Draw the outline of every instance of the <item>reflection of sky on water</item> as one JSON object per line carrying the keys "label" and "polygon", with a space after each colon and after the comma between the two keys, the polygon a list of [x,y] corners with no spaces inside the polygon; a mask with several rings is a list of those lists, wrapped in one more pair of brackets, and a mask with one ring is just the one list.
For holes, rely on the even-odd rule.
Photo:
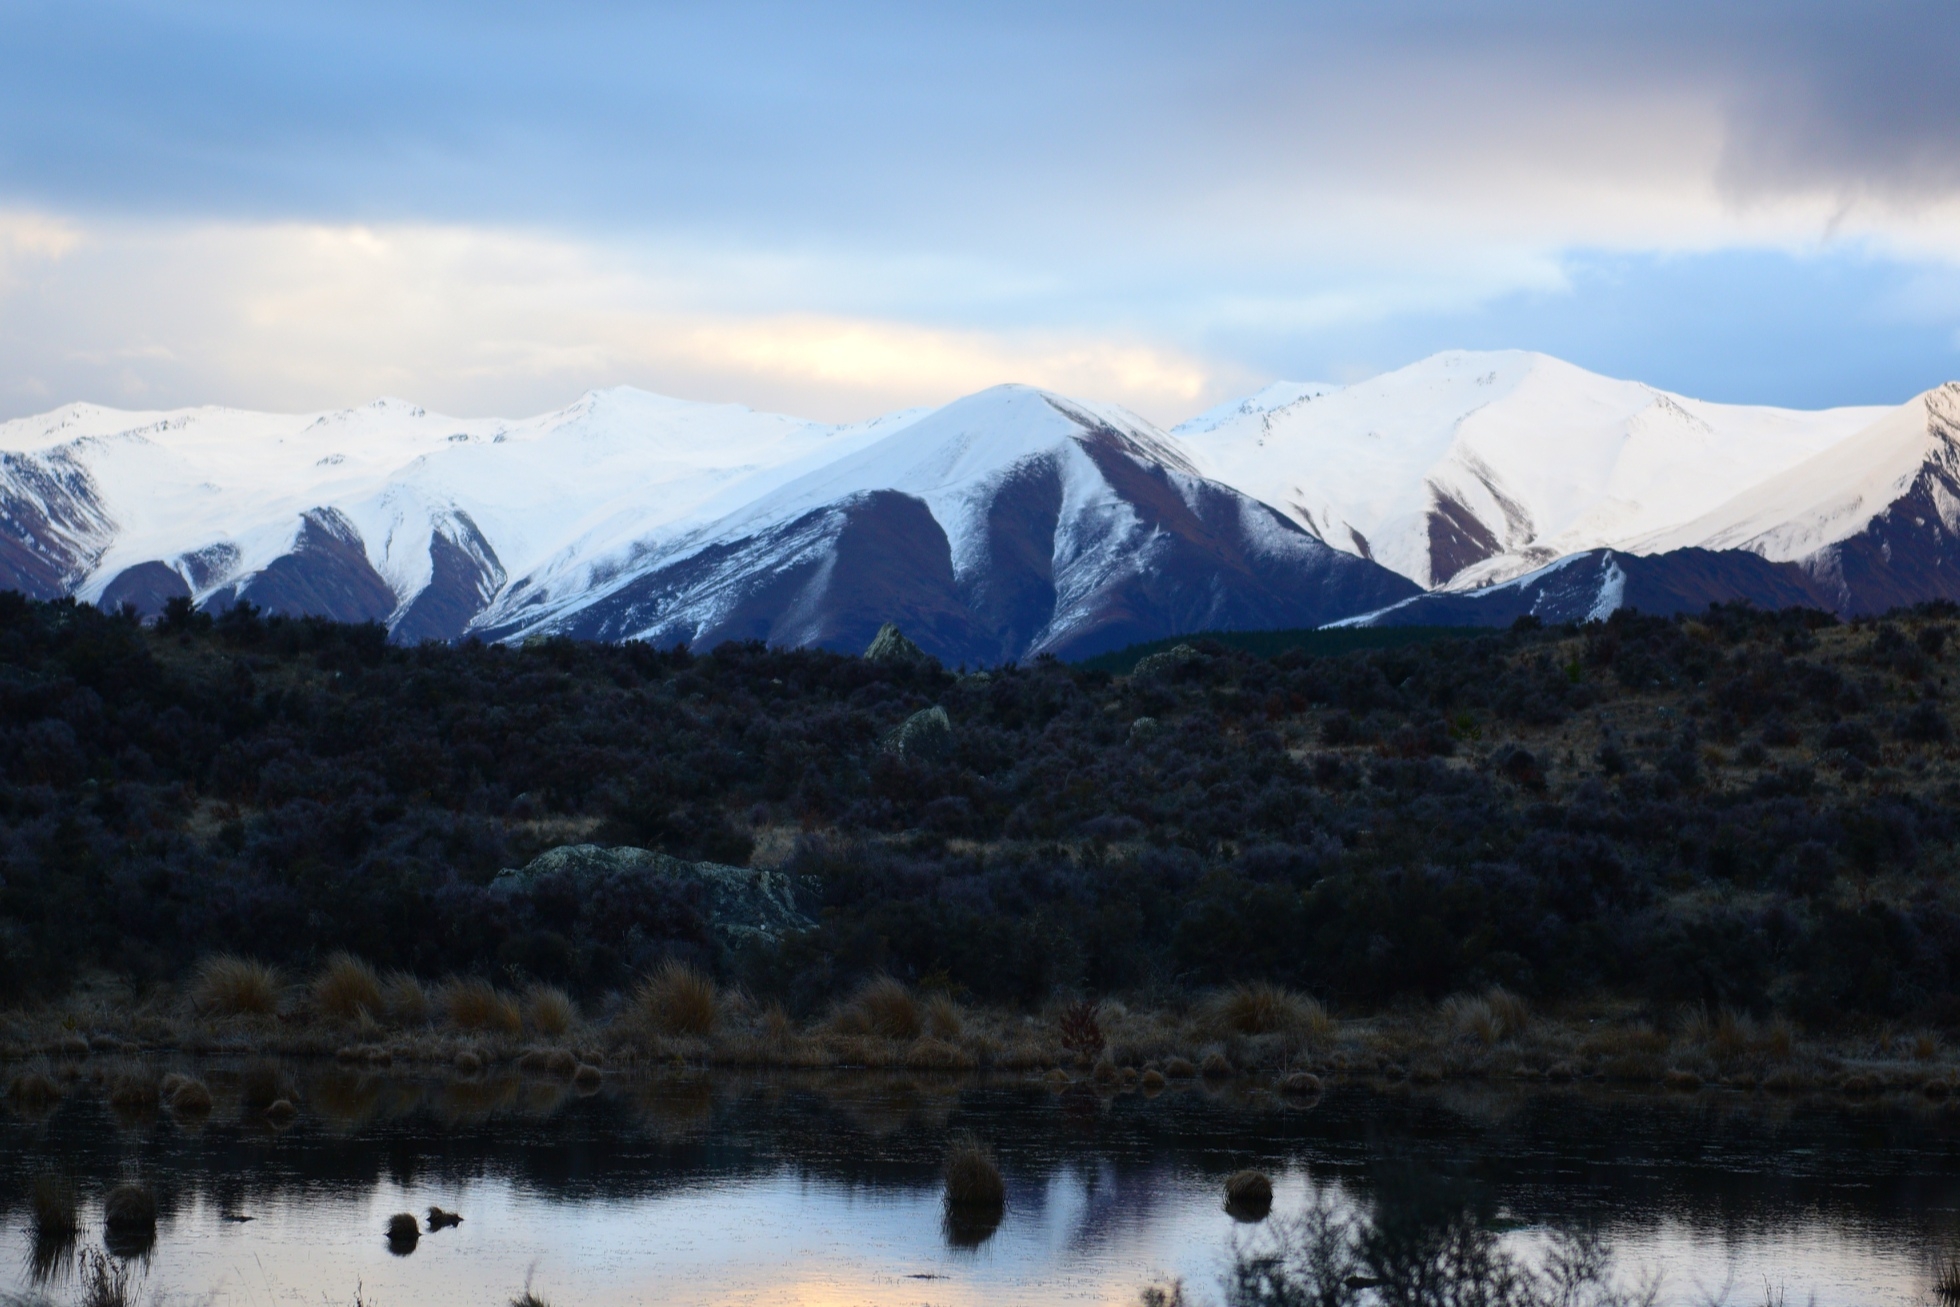
{"label": "reflection of sky on water", "polygon": [[[1934,1253],[1960,1229],[1960,1133],[1943,1117],[1820,1116],[1802,1121],[1671,1108],[1539,1104],[1507,1113],[1465,1112],[1460,1104],[1337,1099],[1314,1113],[1277,1114],[1195,1095],[1109,1104],[1088,1126],[1042,1094],[845,1094],[843,1104],[814,1094],[725,1092],[683,1110],[631,1099],[575,1105],[553,1119],[495,1117],[472,1126],[433,1126],[411,1108],[354,1129],[308,1126],[276,1139],[216,1122],[204,1132],[106,1130],[80,1099],[49,1124],[0,1126],[0,1167],[13,1194],[0,1237],[0,1284],[25,1285],[30,1239],[18,1196],[22,1177],[66,1157],[95,1203],[105,1178],[134,1168],[160,1182],[167,1212],[143,1279],[146,1293],[215,1306],[352,1303],[357,1285],[378,1306],[506,1303],[527,1281],[560,1307],[642,1304],[869,1304],[902,1307],[1074,1302],[1134,1305],[1142,1285],[1176,1275],[1211,1301],[1234,1240],[1259,1237],[1221,1210],[1222,1174],[1251,1160],[1275,1170],[1278,1215],[1300,1210],[1313,1180],[1347,1203],[1376,1192],[1369,1167],[1387,1157],[1475,1175],[1497,1206],[1528,1221],[1591,1219],[1607,1231],[1625,1271],[1661,1270],[1666,1302],[1762,1303],[1766,1286],[1825,1307],[1924,1303]],[[1009,1208],[1000,1228],[976,1250],[949,1247],[932,1165],[948,1128],[978,1127],[1007,1161]],[[434,1204],[463,1212],[462,1227],[424,1236],[411,1256],[392,1256],[380,1233],[389,1214]],[[99,1209],[88,1208],[84,1244],[99,1236]],[[1529,1247],[1540,1239],[1529,1227],[1512,1238]]]}
{"label": "reflection of sky on water", "polygon": [[[646,1198],[567,1201],[497,1179],[405,1187],[385,1181],[368,1193],[292,1192],[256,1204],[249,1224],[223,1221],[218,1203],[196,1198],[165,1224],[148,1266],[145,1288],[217,1307],[251,1304],[351,1303],[356,1286],[379,1307],[494,1303],[508,1300],[530,1277],[543,1296],[559,1304],[770,1304],[971,1307],[1059,1302],[1135,1304],[1140,1286],[1175,1274],[1210,1297],[1234,1236],[1254,1237],[1220,1211],[1214,1180],[1172,1167],[1122,1176],[1093,1162],[1011,1190],[1009,1215],[995,1236],[974,1252],[949,1249],[941,1234],[938,1193],[919,1187],[883,1190],[808,1178],[790,1167],[730,1181],[706,1181]],[[1878,1230],[1816,1219],[1715,1232],[1671,1221],[1610,1227],[1624,1271],[1663,1270],[1666,1302],[1699,1302],[1726,1289],[1732,1303],[1761,1302],[1765,1285],[1786,1288],[1791,1302],[1876,1305],[1925,1301],[1927,1257],[1909,1241]],[[424,1237],[407,1257],[392,1255],[379,1233],[392,1211],[424,1209],[433,1202],[467,1213],[463,1226]],[[1307,1176],[1295,1170],[1280,1178],[1277,1212],[1298,1210]],[[17,1224],[5,1233],[7,1266],[25,1267],[27,1241]]]}

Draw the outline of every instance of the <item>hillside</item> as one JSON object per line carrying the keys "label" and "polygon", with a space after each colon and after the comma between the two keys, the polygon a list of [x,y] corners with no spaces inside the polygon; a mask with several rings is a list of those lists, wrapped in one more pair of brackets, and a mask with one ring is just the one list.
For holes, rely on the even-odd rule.
{"label": "hillside", "polygon": [[[14,996],[60,989],[83,967],[161,979],[225,948],[300,966],[345,946],[383,966],[544,978],[592,995],[624,985],[666,956],[686,958],[806,1012],[878,970],[1009,1005],[1076,991],[1169,995],[1244,977],[1280,980],[1351,1010],[1496,982],[1545,999],[1588,993],[1783,1012],[1824,1024],[1869,1014],[1959,1024],[1960,912],[1951,883],[1960,775],[1947,704],[1960,612],[1942,606],[1844,626],[1818,614],[1715,609],[1691,620],[1615,616],[1585,628],[1513,629],[1318,658],[1298,648],[1267,658],[1206,644],[1154,654],[1122,678],[1046,659],[962,677],[928,661],[729,644],[706,653],[547,640],[517,646],[389,646],[382,628],[230,612],[215,622],[180,605],[154,629],[72,604],[0,598],[0,980]],[[490,880],[547,848],[592,840],[786,871],[815,927],[775,948],[731,951],[715,941],[698,894],[661,875],[617,881],[600,901],[491,893]],[[896,728],[937,704],[951,734]]]}

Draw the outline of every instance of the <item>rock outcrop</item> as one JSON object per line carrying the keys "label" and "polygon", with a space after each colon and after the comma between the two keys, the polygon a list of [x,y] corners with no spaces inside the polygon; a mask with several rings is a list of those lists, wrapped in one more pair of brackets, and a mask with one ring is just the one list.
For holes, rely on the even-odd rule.
{"label": "rock outcrop", "polygon": [[490,884],[491,893],[509,897],[530,891],[541,882],[553,880],[569,885],[575,893],[590,893],[619,880],[663,880],[699,890],[701,909],[719,943],[729,947],[758,943],[773,946],[785,934],[810,928],[815,924],[798,910],[790,876],[780,871],[683,860],[657,851],[628,846],[610,847],[584,843],[550,849],[522,868],[502,871]]}

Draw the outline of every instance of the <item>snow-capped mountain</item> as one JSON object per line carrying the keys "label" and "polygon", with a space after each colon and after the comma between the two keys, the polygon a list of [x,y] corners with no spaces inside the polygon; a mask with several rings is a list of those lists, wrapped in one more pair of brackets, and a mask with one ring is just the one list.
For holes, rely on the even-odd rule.
{"label": "snow-capped mountain", "polygon": [[396,399],[331,413],[284,416],[215,408],[137,414],[81,404],[0,425],[0,586],[156,612],[175,597],[214,611],[244,601],[285,612],[385,622],[398,640],[551,635],[713,644],[730,637],[856,649],[888,619],[947,661],[989,662],[1047,652],[1076,655],[1204,628],[1298,626],[1334,621],[1486,623],[1516,616],[1585,617],[1623,604],[1665,612],[1727,598],[1859,612],[1960,592],[1960,384],[1897,407],[1810,413],[1709,404],[1594,375],[1542,355],[1453,353],[1353,386],[1282,382],[1164,432],[1125,410],[1008,385],[845,427],[620,389],[592,392],[568,409],[527,420],[451,419]]}
{"label": "snow-capped mountain", "polygon": [[1708,549],[1743,550],[1772,560],[1797,564],[1811,577],[1827,607],[1846,613],[1879,611],[1898,604],[1936,598],[1960,599],[1960,383],[1948,383],[1883,414],[1856,434],[1750,488],[1694,520],[1635,542],[1642,552],[1661,552],[1691,543]]}
{"label": "snow-capped mountain", "polygon": [[129,413],[81,404],[0,427],[0,582],[41,597],[68,592],[113,606],[126,601],[152,612],[176,594],[213,608],[246,599],[270,609],[387,622],[400,638],[449,638],[463,633],[508,582],[575,547],[610,548],[706,510],[738,485],[761,494],[773,474],[834,456],[908,421],[911,413],[843,429],[726,405],[692,404],[623,389],[590,394],[567,410],[526,421],[458,420],[385,398],[358,409],[296,417],[207,408],[168,413]]}
{"label": "snow-capped mountain", "polygon": [[486,634],[502,639],[546,630],[599,639],[639,638],[710,645],[732,637],[859,649],[889,619],[941,656],[988,662],[1035,653],[1081,654],[1114,648],[1163,632],[1318,623],[1414,592],[1413,584],[1325,544],[1261,503],[1199,476],[1171,440],[1135,415],[1021,386],[1000,386],[955,402],[781,485],[725,516],[636,540],[620,551],[575,549],[510,587],[480,623]]}
{"label": "snow-capped mountain", "polygon": [[1886,412],[1879,408],[1810,412],[1713,404],[1594,374],[1542,354],[1447,352],[1353,386],[1283,383],[1173,429],[1200,472],[1274,506],[1332,545],[1372,559],[1429,588],[1469,589],[1525,573],[1566,554],[1604,547],[1622,547],[1705,514],[1739,493],[1854,434]]}
{"label": "snow-capped mountain", "polygon": [[909,411],[844,428],[621,390],[594,392],[566,411],[524,421],[450,419],[394,399],[347,411],[291,417],[216,409],[134,414],[82,405],[0,426],[0,585],[156,612],[174,596],[217,610],[244,600],[278,611],[387,622],[398,640],[561,633],[714,643],[728,637],[860,647],[882,621],[897,619],[926,647],[948,658],[992,661],[1046,651],[1087,651],[1210,625],[1310,625],[1413,594],[1410,582],[1324,544],[1255,500],[1198,476],[1172,441],[1135,415],[1022,387],[999,387],[935,411]]}
{"label": "snow-capped mountain", "polygon": [[1747,602],[1766,610],[1793,607],[1830,608],[1827,597],[1803,569],[1793,564],[1774,562],[1752,553],[1685,548],[1648,557],[1605,548],[1569,555],[1516,579],[1469,591],[1435,590],[1329,625],[1365,627],[1436,626],[1506,626],[1527,615],[1548,624],[1602,620],[1623,607],[1654,615],[1701,612],[1714,603]]}

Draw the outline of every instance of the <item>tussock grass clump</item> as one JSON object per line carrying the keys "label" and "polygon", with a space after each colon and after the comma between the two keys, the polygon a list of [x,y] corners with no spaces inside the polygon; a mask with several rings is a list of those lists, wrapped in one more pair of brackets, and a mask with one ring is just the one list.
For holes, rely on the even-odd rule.
{"label": "tussock grass clump", "polygon": [[1225,1188],[1227,1210],[1238,1219],[1256,1221],[1264,1218],[1270,1211],[1273,1200],[1273,1189],[1269,1177],[1259,1171],[1247,1169],[1236,1172],[1227,1178]]}
{"label": "tussock grass clump", "polygon": [[45,1173],[36,1177],[30,1188],[29,1205],[35,1240],[50,1242],[61,1242],[74,1239],[79,1230],[79,1200],[75,1185],[66,1177],[51,1173]]}
{"label": "tussock grass clump", "polygon": [[890,976],[878,976],[868,981],[857,990],[848,1006],[860,1016],[866,1030],[875,1036],[893,1040],[915,1040],[925,1029],[925,1014],[917,998],[907,986]]}
{"label": "tussock grass clump", "polygon": [[1321,1004],[1313,998],[1272,984],[1259,982],[1238,985],[1215,996],[1210,1003],[1210,1016],[1216,1025],[1228,1031],[1246,1035],[1284,1033],[1322,1039],[1334,1031],[1334,1022]]}
{"label": "tussock grass clump", "polygon": [[1173,1057],[1166,1062],[1163,1069],[1165,1075],[1172,1079],[1191,1079],[1196,1077],[1198,1073],[1197,1067],[1188,1059],[1181,1057]]}
{"label": "tussock grass clump", "polygon": [[200,1013],[219,1016],[276,1016],[283,987],[283,978],[277,969],[255,960],[230,954],[222,954],[206,959],[197,970],[191,990],[194,1005]]}
{"label": "tussock grass clump", "polygon": [[60,1085],[42,1070],[29,1069],[14,1076],[8,1085],[6,1095],[9,1102],[18,1110],[31,1113],[45,1112],[59,1102],[63,1095]]}
{"label": "tussock grass clump", "polygon": [[382,1016],[386,1009],[383,983],[377,972],[366,962],[346,952],[332,954],[312,983],[311,994],[314,1009],[321,1016],[330,1020],[352,1023],[365,1018],[373,1019]]}
{"label": "tussock grass clump", "polygon": [[1201,1075],[1208,1080],[1226,1079],[1234,1075],[1234,1068],[1229,1060],[1220,1052],[1212,1052],[1204,1058],[1199,1068]]}
{"label": "tussock grass clump", "polygon": [[142,1231],[154,1228],[157,1217],[157,1203],[153,1192],[148,1185],[133,1181],[124,1181],[111,1188],[104,1199],[103,1216],[105,1224],[112,1229],[127,1231]]}
{"label": "tussock grass clump", "polygon": [[559,1036],[568,1032],[578,1023],[579,1015],[575,1002],[564,990],[554,986],[538,985],[529,989],[525,995],[524,1012],[526,1021],[533,1031],[546,1036]]}
{"label": "tussock grass clump", "polygon": [[160,1101],[161,1083],[155,1072],[146,1067],[120,1067],[109,1076],[107,1097],[110,1104],[119,1114],[138,1114],[154,1110]]}
{"label": "tussock grass clump", "polygon": [[937,1039],[952,1041],[959,1039],[964,1031],[964,1016],[958,1004],[948,994],[938,993],[931,996],[925,1004],[925,1025],[928,1032]]}
{"label": "tussock grass clump", "polygon": [[1944,1302],[1960,1302],[1960,1259],[1948,1253],[1942,1256],[1935,1264],[1933,1271],[1933,1293]]}
{"label": "tussock grass clump", "polygon": [[714,981],[675,959],[669,962],[639,986],[635,1000],[642,1015],[658,1030],[671,1035],[706,1036],[714,1032],[719,1016],[719,996]]}
{"label": "tussock grass clump", "polygon": [[165,1101],[172,1112],[185,1118],[201,1118],[209,1115],[213,1108],[213,1099],[209,1089],[203,1082],[194,1078],[183,1077],[170,1090]]}
{"label": "tussock grass clump", "polygon": [[1141,1075],[1139,1083],[1143,1091],[1147,1093],[1154,1093],[1163,1090],[1167,1084],[1166,1076],[1158,1069],[1152,1068],[1144,1071]]}
{"label": "tussock grass clump", "polygon": [[972,1136],[962,1136],[953,1140],[946,1157],[944,1167],[946,1202],[953,1207],[976,1209],[999,1209],[1004,1203],[1004,1180],[991,1149]]}
{"label": "tussock grass clump", "polygon": [[1445,1019],[1457,1032],[1486,1044],[1494,1044],[1523,1035],[1529,1024],[1529,1010],[1524,1000],[1500,987],[1493,987],[1480,995],[1455,995],[1444,1001],[1441,1011]]}
{"label": "tussock grass clump", "polygon": [[464,1031],[501,1033],[514,1036],[523,1033],[522,1013],[515,1001],[482,978],[457,978],[445,982],[437,991],[436,1001],[450,1025]]}
{"label": "tussock grass clump", "polygon": [[412,1248],[419,1240],[421,1232],[419,1221],[412,1213],[396,1213],[390,1217],[386,1229],[386,1236],[391,1246]]}
{"label": "tussock grass clump", "polygon": [[383,1003],[388,1020],[400,1026],[421,1026],[430,1023],[434,1013],[434,1006],[426,988],[415,975],[405,972],[397,971],[389,974],[383,985]]}
{"label": "tussock grass clump", "polygon": [[288,1078],[282,1068],[275,1062],[259,1062],[246,1067],[240,1075],[239,1088],[241,1108],[250,1113],[263,1113],[276,1102],[283,1100],[291,1101],[293,1094]]}

